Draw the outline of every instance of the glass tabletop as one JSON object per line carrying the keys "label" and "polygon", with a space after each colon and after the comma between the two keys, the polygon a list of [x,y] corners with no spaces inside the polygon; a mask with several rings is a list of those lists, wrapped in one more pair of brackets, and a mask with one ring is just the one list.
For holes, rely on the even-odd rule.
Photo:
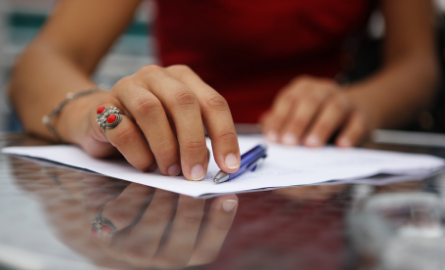
{"label": "glass tabletop", "polygon": [[[290,187],[270,191],[221,196],[213,199],[197,199],[40,160],[0,154],[0,269],[210,269],[214,270],[323,269],[442,269],[445,264],[445,204],[444,196],[445,175],[441,173],[422,179],[382,175],[361,181]],[[363,146],[369,148],[431,154],[445,158],[445,148],[408,147],[397,145],[381,145],[369,143]],[[47,145],[49,143],[21,134],[1,134],[0,147],[15,146]]]}

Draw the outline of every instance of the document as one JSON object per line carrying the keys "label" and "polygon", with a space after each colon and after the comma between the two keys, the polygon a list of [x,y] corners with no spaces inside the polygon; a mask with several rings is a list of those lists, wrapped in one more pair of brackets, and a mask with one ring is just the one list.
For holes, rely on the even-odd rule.
{"label": "document", "polygon": [[[300,185],[305,185],[337,180],[350,180],[368,177],[383,173],[397,175],[427,175],[442,169],[445,163],[443,159],[429,155],[413,154],[353,148],[349,149],[342,149],[330,146],[313,149],[302,147],[293,147],[268,143],[268,156],[260,167],[254,172],[248,172],[231,181],[216,185],[212,180],[219,170],[213,158],[211,159],[206,177],[201,181],[188,181],[182,176],[173,177],[161,175],[159,171],[152,173],[144,173],[134,168],[124,160],[95,159],[76,146],[63,145],[27,147],[8,147],[1,151],[5,153],[43,159],[82,169],[88,170],[108,176],[194,197],[209,197],[219,194],[248,192]],[[239,143],[242,154],[265,140],[262,136],[255,135],[251,136],[239,136]],[[209,140],[207,140],[208,148],[212,148]]]}

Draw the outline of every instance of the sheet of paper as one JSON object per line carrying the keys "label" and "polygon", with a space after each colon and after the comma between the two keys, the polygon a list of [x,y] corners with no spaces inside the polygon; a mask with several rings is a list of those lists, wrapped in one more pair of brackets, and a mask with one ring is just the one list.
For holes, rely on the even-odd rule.
{"label": "sheet of paper", "polygon": [[[92,158],[80,149],[74,146],[63,145],[53,146],[25,147],[12,147],[4,148],[1,152],[44,159],[75,167],[90,170],[105,175],[195,197],[205,197],[214,194],[233,193],[318,183],[333,180],[358,179],[382,173],[401,175],[412,175],[427,174],[440,169],[445,165],[444,160],[433,156],[361,149],[341,149],[333,147],[327,147],[316,149],[310,149],[302,147],[289,147],[277,144],[268,144],[268,157],[260,168],[254,172],[249,172],[231,181],[220,184],[213,183],[213,178],[219,170],[214,160],[211,159],[206,177],[201,181],[187,181],[183,176],[173,177],[162,176],[159,172],[151,173],[143,173],[134,168],[124,160],[104,160]],[[242,153],[260,143],[264,143],[264,139],[260,136],[239,136],[240,148]],[[210,140],[207,146],[211,149]]]}

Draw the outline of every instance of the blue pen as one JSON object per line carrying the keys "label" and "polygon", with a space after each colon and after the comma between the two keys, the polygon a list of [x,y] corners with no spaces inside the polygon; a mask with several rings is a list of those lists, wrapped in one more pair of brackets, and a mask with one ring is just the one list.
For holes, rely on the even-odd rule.
{"label": "blue pen", "polygon": [[227,173],[223,171],[219,171],[214,178],[214,182],[218,184],[231,180],[248,171],[255,171],[259,163],[267,157],[267,147],[264,143],[256,146],[241,156],[241,162],[240,167],[238,171],[234,173]]}

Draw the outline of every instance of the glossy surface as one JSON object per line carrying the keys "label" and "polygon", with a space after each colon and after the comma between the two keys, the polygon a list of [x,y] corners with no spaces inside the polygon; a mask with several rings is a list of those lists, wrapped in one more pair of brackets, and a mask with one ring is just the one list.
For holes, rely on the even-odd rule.
{"label": "glossy surface", "polygon": [[[428,267],[444,265],[445,243],[445,201],[443,195],[445,188],[444,174],[429,178],[382,184],[390,178],[382,176],[372,185],[359,183],[294,187],[264,192],[238,194],[238,203],[235,196],[206,200],[198,200],[144,186],[72,169],[52,163],[0,154],[0,270],[4,266],[14,269],[155,269],[164,268],[213,269],[260,269],[436,269]],[[92,233],[92,223],[102,207],[104,216],[118,227],[116,234],[109,238]],[[43,141],[18,134],[2,134],[0,138],[0,147],[22,145],[45,145]],[[399,151],[429,153],[445,157],[445,150],[438,148],[424,148],[383,145],[368,145],[368,147]]]}

